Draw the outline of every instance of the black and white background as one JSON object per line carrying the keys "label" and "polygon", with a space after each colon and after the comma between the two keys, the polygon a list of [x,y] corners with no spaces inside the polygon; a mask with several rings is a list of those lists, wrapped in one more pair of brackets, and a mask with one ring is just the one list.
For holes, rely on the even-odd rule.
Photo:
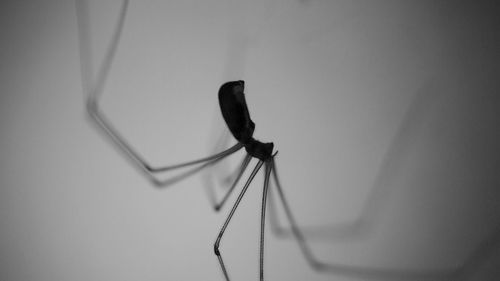
{"label": "black and white background", "polygon": [[[281,180],[300,225],[335,225],[357,219],[369,201],[371,232],[354,237],[325,232],[323,241],[310,241],[316,255],[326,262],[365,267],[420,270],[437,270],[467,265],[467,280],[497,280],[500,244],[495,234],[500,226],[500,63],[500,34],[499,5],[494,1],[241,1],[134,1],[129,4],[123,34],[100,102],[103,111],[132,146],[153,164],[172,164],[209,154],[223,125],[218,111],[217,90],[224,81],[242,79],[246,81],[246,98],[256,127],[255,138],[275,143]],[[100,280],[223,280],[212,245],[229,209],[216,213],[211,210],[200,174],[165,189],[155,188],[86,116],[82,83],[76,9],[74,1],[1,1],[0,14],[0,279],[5,281]],[[257,280],[260,201],[263,180],[261,175],[253,183],[223,238],[221,249],[233,280]],[[266,280],[372,280],[368,278],[314,272],[305,262],[294,240],[277,238],[268,229],[265,255]],[[88,26],[93,55],[86,62],[95,73],[103,59],[119,14],[121,1],[92,1],[88,2]],[[233,156],[229,162],[235,165],[240,156]]]}

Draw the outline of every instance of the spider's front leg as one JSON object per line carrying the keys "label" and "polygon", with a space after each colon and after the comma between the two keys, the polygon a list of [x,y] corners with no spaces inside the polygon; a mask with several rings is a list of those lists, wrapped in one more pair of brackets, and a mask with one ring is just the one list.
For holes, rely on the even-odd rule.
{"label": "spider's front leg", "polygon": [[222,270],[226,280],[230,281],[229,277],[220,252],[219,248],[222,237],[237,208],[248,188],[255,176],[260,169],[264,162],[260,160],[256,165],[244,186],[232,208],[223,225],[220,231],[214,244],[214,252],[218,259],[221,269]]}

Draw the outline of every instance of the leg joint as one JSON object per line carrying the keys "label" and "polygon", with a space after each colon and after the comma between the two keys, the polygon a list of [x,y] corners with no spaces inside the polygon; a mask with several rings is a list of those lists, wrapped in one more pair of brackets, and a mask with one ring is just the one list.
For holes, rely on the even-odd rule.
{"label": "leg joint", "polygon": [[214,243],[214,252],[216,256],[220,256],[219,245],[219,241],[218,241]]}

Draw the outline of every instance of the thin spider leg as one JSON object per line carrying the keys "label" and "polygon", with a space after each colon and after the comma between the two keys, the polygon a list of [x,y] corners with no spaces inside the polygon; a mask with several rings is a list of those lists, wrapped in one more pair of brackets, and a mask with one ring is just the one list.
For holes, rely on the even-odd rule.
{"label": "thin spider leg", "polygon": [[274,156],[271,162],[271,170],[279,197],[283,206],[285,210],[286,215],[288,219],[292,229],[292,231],[299,244],[300,249],[308,262],[313,268],[318,269],[322,267],[320,263],[315,259],[306,243],[305,239],[302,233],[299,229],[294,217],[289,207],[281,187],[277,173],[275,165]]}
{"label": "thin spider leg", "polygon": [[[235,179],[238,175],[240,170],[239,166],[230,173],[228,172],[229,168],[227,167],[227,163],[221,163],[213,168],[210,174],[205,174],[205,185],[214,187],[214,184],[208,181],[215,181],[221,186],[226,188],[230,188]],[[223,149],[227,147],[230,139],[230,131],[226,128],[219,137],[213,150],[214,153]]]}
{"label": "thin spider leg", "polygon": [[[232,180],[228,181],[229,176],[226,176],[229,170],[228,163],[225,163],[214,168],[213,171],[214,171],[213,176],[217,181],[219,185],[226,187],[229,187],[232,182]],[[228,147],[229,143],[230,138],[231,140],[231,135],[228,129],[226,127],[224,131],[221,135],[216,147],[215,146],[214,153],[220,151]],[[237,170],[233,172],[237,174]],[[236,176],[233,173],[232,176]]]}
{"label": "thin spider leg", "polygon": [[219,159],[235,152],[244,146],[239,143],[226,150],[210,156],[195,160],[179,164],[162,167],[153,167],[138,153],[112,125],[99,109],[98,103],[98,99],[101,95],[115,56],[119,43],[124,25],[129,2],[128,0],[124,0],[120,12],[116,26],[110,43],[108,47],[103,61],[100,66],[95,84],[93,84],[91,63],[91,51],[89,38],[87,6],[82,3],[77,3],[76,7],[77,11],[77,20],[79,32],[80,48],[80,58],[88,62],[81,62],[82,87],[85,93],[86,98],[87,112],[91,118],[123,153],[129,157],[152,181],[159,185],[166,185],[170,182],[175,182],[207,166],[199,167],[193,171],[189,171],[175,178],[170,181],[168,180],[163,183],[156,179],[151,173],[162,172],[190,166]]}
{"label": "thin spider leg", "polygon": [[[223,162],[216,165],[211,166],[211,169],[205,171],[202,177],[207,195],[210,201],[211,206],[215,209],[219,203],[217,198],[216,187],[215,181],[222,182],[220,179],[221,170],[227,171],[227,162]],[[215,153],[216,152],[226,147],[227,143],[229,139],[229,132],[226,128],[220,135],[212,151]]]}
{"label": "thin spider leg", "polygon": [[439,270],[418,271],[414,270],[390,269],[354,266],[340,264],[328,263],[318,260],[313,254],[306,241],[305,237],[299,227],[293,215],[280,183],[274,159],[271,162],[271,170],[278,194],[288,220],[291,226],[292,231],[299,245],[301,252],[311,267],[317,270],[334,274],[373,280],[454,280],[459,272],[463,270],[462,268],[469,265],[466,264],[458,268],[451,268]]}
{"label": "thin spider leg", "polygon": [[192,175],[210,166],[211,166],[220,161],[230,155],[224,155],[217,158],[209,161],[182,173],[165,180],[161,181],[154,178],[153,183],[158,186],[163,187],[171,185]]}
{"label": "thin spider leg", "polygon": [[239,195],[235,202],[220,231],[214,244],[214,253],[218,258],[221,269],[222,270],[226,280],[230,281],[229,277],[220,252],[219,247],[222,237],[228,225],[238,206],[250,184],[257,173],[263,164],[263,161],[259,161],[256,165]]}
{"label": "thin spider leg", "polygon": [[[232,187],[229,184],[235,183],[234,182],[239,175],[240,174],[241,166],[237,167],[229,174],[224,177],[220,176],[219,179],[219,184],[220,184],[227,187],[226,188]],[[245,155],[241,161],[242,163],[244,162],[246,157],[247,157],[247,154],[245,154]]]}
{"label": "thin spider leg", "polygon": [[217,211],[219,211],[225,203],[236,186],[247,167],[252,157],[248,154],[247,153],[242,162],[239,170],[237,175],[228,191],[225,194],[225,195],[220,202],[215,205],[214,208]]}
{"label": "thin spider leg", "polygon": [[129,4],[129,0],[123,0],[116,26],[107,49],[103,60],[99,68],[95,85],[93,82],[92,67],[91,63],[92,59],[92,54],[90,46],[89,23],[88,7],[86,1],[76,1],[76,7],[77,21],[79,36],[79,43],[81,66],[82,86],[87,99],[87,106],[95,104],[103,89],[117,50],[123,29]]}
{"label": "thin spider leg", "polygon": [[263,192],[262,198],[261,215],[261,219],[260,242],[260,265],[259,269],[260,275],[260,281],[264,281],[264,248],[265,226],[266,202],[268,194],[269,180],[272,166],[271,165],[267,160],[265,167],[265,172]]}
{"label": "thin spider leg", "polygon": [[[230,173],[225,176],[218,176],[219,182],[219,184],[228,188],[230,187],[230,184],[234,183],[234,182],[239,175],[240,171],[240,167],[237,167]],[[244,161],[244,160],[245,159],[241,160]]]}
{"label": "thin spider leg", "polygon": [[231,183],[233,183],[235,179],[238,175],[240,170],[238,166],[235,170],[230,173],[225,175],[226,176],[220,176],[219,179],[219,183],[222,187],[229,188]]}
{"label": "thin spider leg", "polygon": [[88,26],[90,25],[89,20],[89,12],[88,5],[87,1],[75,1],[77,23],[79,43],[80,69],[81,75],[82,87],[84,95],[84,102],[88,102],[89,95],[92,91],[88,87],[93,84],[91,74],[93,68],[92,59],[91,61],[92,55],[91,49],[89,46],[91,41]]}
{"label": "thin spider leg", "polygon": [[274,194],[274,190],[272,188],[269,192],[268,196],[269,208],[269,218],[271,229],[271,230],[274,234],[275,235],[279,237],[286,237],[290,236],[293,237],[293,232],[281,225],[279,220],[276,206],[277,204]]}
{"label": "thin spider leg", "polygon": [[[345,223],[336,223],[335,225],[305,226],[300,226],[302,235],[310,240],[317,238],[329,238],[324,236],[327,234],[333,235],[337,238],[343,237],[348,238],[347,235],[359,234],[364,225],[360,222],[364,221],[359,219],[354,221]],[[283,238],[294,238],[295,236],[293,229],[283,226],[280,222],[276,206],[277,204],[274,194],[274,190],[272,188],[269,193],[269,218],[271,229],[274,235]],[[360,238],[358,235],[356,238]]]}
{"label": "thin spider leg", "polygon": [[104,132],[112,139],[114,143],[138,165],[144,171],[152,173],[168,171],[193,165],[217,159],[221,157],[227,156],[237,151],[243,147],[243,144],[238,143],[228,149],[214,155],[199,159],[179,164],[162,167],[152,167],[146,161],[118,132],[102,113],[101,113],[97,107],[89,109],[89,114]]}

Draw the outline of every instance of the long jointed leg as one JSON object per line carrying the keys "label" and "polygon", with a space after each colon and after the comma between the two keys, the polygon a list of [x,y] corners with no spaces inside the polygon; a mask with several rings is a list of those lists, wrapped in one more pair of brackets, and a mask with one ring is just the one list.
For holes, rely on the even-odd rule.
{"label": "long jointed leg", "polygon": [[[103,90],[117,50],[124,25],[128,7],[129,0],[124,0],[120,12],[113,34],[111,41],[107,48],[106,54],[97,72],[97,77],[94,82],[94,77],[92,68],[90,64],[92,60],[90,42],[88,15],[87,7],[84,2],[77,1],[77,21],[79,33],[82,81],[82,86],[85,92],[86,99],[87,111],[93,122],[106,134],[116,147],[122,152],[157,185],[165,186],[184,178],[210,165],[235,152],[243,147],[240,143],[226,150],[211,156],[179,164],[162,167],[153,167],[138,153],[114,127],[111,123],[100,110],[98,102]],[[159,181],[153,174],[190,166],[205,163],[205,164],[186,172],[167,181]]]}
{"label": "long jointed leg", "polygon": [[321,268],[321,264],[314,258],[309,248],[306,243],[303,235],[299,229],[297,224],[286,199],[285,198],[283,191],[280,184],[275,165],[274,158],[271,161],[271,169],[280,200],[284,208],[287,217],[290,223],[293,233],[299,244],[301,250],[304,256],[308,262],[312,267],[317,269]]}
{"label": "long jointed leg", "polygon": [[228,281],[230,280],[220,252],[219,249],[220,242],[225,231],[240,202],[249,186],[255,176],[260,169],[264,162],[259,161],[253,170],[242,190],[239,195],[229,214],[220,231],[214,245],[214,251],[218,258],[221,268],[226,279]]}
{"label": "long jointed leg", "polygon": [[226,155],[219,156],[219,157],[208,161],[186,171],[175,176],[169,178],[165,180],[158,180],[152,176],[152,180],[155,185],[163,187],[171,185],[188,177],[210,166],[211,166],[220,161],[229,155],[230,154],[224,154]]}
{"label": "long jointed leg", "polygon": [[[233,183],[238,176],[240,172],[240,166],[234,169],[234,171],[228,173],[224,176],[220,175],[216,175],[217,178],[218,176],[218,181],[220,186],[227,188]],[[247,154],[245,154],[245,158],[247,156]],[[244,157],[242,161],[244,161]],[[220,151],[222,150],[217,150]]]}
{"label": "long jointed leg", "polygon": [[[271,161],[271,169],[280,200],[282,204],[287,218],[290,224],[293,233],[305,258],[311,266],[315,269],[334,274],[373,280],[455,280],[456,275],[465,267],[469,266],[466,264],[457,268],[451,268],[439,270],[432,270],[428,271],[375,268],[328,263],[320,261],[315,257],[306,242],[305,236],[302,233],[292,213],[289,205],[284,195],[278,176],[274,157]],[[270,200],[271,204],[274,201]]]}
{"label": "long jointed leg", "polygon": [[220,202],[214,205],[214,208],[217,212],[223,206],[236,186],[247,167],[252,157],[248,154],[246,154],[242,162],[239,170],[238,173],[234,179],[233,183]]}
{"label": "long jointed leg", "polygon": [[239,143],[219,153],[199,159],[179,164],[161,167],[153,167],[144,160],[140,155],[121,135],[100,111],[97,106],[88,111],[93,119],[100,127],[118,146],[122,150],[140,166],[140,168],[148,172],[154,173],[159,172],[163,172],[206,162],[230,155],[243,147],[243,145]]}
{"label": "long jointed leg", "polygon": [[259,267],[260,273],[260,281],[264,281],[264,246],[265,226],[265,222],[266,204],[268,192],[269,182],[270,175],[272,167],[271,163],[267,162],[266,161],[265,172],[264,183],[262,200],[261,213],[261,222],[260,245],[260,269]]}
{"label": "long jointed leg", "polygon": [[[220,185],[225,187],[229,187],[233,181],[238,171],[239,170],[233,171],[228,177],[229,171],[229,163],[222,163],[216,167],[212,169],[211,177],[213,177],[214,182],[216,182]],[[220,136],[217,142],[212,151],[212,153],[216,153],[225,150],[229,146],[229,142],[232,136],[229,130],[225,128],[223,133]]]}
{"label": "long jointed leg", "polygon": [[242,148],[244,146],[239,143],[219,153],[210,156],[195,160],[179,164],[162,167],[152,167],[121,135],[99,110],[97,105],[89,110],[89,113],[92,118],[99,127],[113,141],[115,145],[137,165],[155,184],[163,186],[170,184],[186,177],[182,175],[174,178],[174,179],[163,182],[156,179],[154,175],[155,173],[168,171],[204,163],[209,165],[203,165],[185,173],[186,174],[190,175],[218,161]]}

